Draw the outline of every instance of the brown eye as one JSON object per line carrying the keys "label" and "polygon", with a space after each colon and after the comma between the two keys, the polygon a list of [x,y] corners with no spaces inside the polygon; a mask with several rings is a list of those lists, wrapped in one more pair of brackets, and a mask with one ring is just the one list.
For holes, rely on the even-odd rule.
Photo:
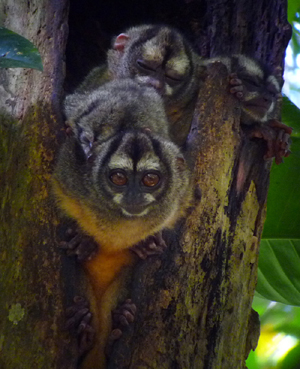
{"label": "brown eye", "polygon": [[153,173],[147,173],[142,179],[142,183],[147,187],[152,187],[156,186],[159,182],[160,181],[160,177],[157,174]]}
{"label": "brown eye", "polygon": [[110,179],[112,182],[113,183],[118,186],[122,186],[126,185],[128,180],[125,174],[121,172],[114,172],[114,173],[110,175]]}

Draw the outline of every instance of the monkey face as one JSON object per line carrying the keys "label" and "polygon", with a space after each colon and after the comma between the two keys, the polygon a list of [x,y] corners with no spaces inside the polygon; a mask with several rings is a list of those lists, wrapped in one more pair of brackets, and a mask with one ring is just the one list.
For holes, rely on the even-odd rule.
{"label": "monkey face", "polygon": [[243,106],[243,110],[258,121],[265,121],[270,113],[272,113],[275,107],[278,96],[277,86],[272,83],[272,76],[269,77],[267,81],[261,79],[256,77],[249,78],[250,77],[246,75],[241,77],[243,85],[244,97]]}
{"label": "monkey face", "polygon": [[[159,205],[160,200],[168,189],[170,182],[170,175],[165,162],[159,158],[159,149],[155,148],[155,140],[147,133],[134,131],[136,132],[131,132],[121,133],[116,137],[106,144],[107,148],[106,154],[100,157],[95,169],[97,180],[95,181],[98,191],[105,193],[105,197],[110,199],[109,203],[125,217],[141,217],[146,215]],[[102,146],[101,153],[104,151]]]}
{"label": "monkey face", "polygon": [[275,109],[278,98],[280,94],[280,86],[278,81],[274,75],[273,75],[257,61],[248,57],[241,55],[237,55],[232,58],[232,70],[236,71],[236,74],[242,86],[243,97],[242,102],[243,120],[245,124],[249,119],[253,121],[266,122]]}
{"label": "monkey face", "polygon": [[190,47],[182,36],[176,31],[168,27],[150,26],[146,27],[137,27],[127,33],[123,33],[118,36],[114,43],[114,49],[111,55],[111,61],[108,65],[112,66],[114,78],[123,78],[127,77],[132,78],[142,84],[154,87],[163,98],[165,104],[176,104],[176,100],[180,100],[190,87],[192,81],[195,73],[193,54]]}

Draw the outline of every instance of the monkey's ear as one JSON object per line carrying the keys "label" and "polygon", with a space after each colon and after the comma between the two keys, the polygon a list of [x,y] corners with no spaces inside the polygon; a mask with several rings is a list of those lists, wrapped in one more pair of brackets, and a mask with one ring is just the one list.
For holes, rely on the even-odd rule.
{"label": "monkey's ear", "polygon": [[115,50],[120,51],[122,52],[124,49],[129,39],[130,38],[128,34],[122,33],[120,35],[119,34],[115,40],[113,47]]}
{"label": "monkey's ear", "polygon": [[88,159],[90,158],[92,154],[92,150],[94,141],[94,135],[92,132],[84,131],[80,126],[78,129],[78,139],[85,154],[87,160]]}

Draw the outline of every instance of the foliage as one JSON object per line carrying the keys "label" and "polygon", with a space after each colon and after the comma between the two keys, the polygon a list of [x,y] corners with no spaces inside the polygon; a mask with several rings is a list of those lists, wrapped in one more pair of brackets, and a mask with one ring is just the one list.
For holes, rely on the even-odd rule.
{"label": "foliage", "polygon": [[37,48],[29,41],[23,37],[5,28],[0,27],[0,68],[29,68],[36,69],[42,71],[43,69],[41,58]]}
{"label": "foliage", "polygon": [[300,306],[300,287],[297,283],[300,278],[300,210],[300,110],[285,97],[282,112],[282,119],[284,123],[293,127],[292,140],[292,153],[281,166],[274,165],[271,172],[270,187],[268,197],[268,205],[267,216],[261,246],[259,262],[257,292],[261,295],[271,300]]}
{"label": "foliage", "polygon": [[300,367],[300,353],[299,349],[300,329],[300,308],[273,302],[255,297],[253,307],[259,312],[261,323],[261,334],[258,346],[255,353],[251,353],[247,361],[247,365],[248,369],[269,369],[273,368],[284,369],[295,369]]}

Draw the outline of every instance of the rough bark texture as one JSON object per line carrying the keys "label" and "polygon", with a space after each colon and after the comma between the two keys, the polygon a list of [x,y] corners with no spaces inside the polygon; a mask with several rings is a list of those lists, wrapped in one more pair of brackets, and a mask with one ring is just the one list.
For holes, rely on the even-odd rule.
{"label": "rough bark texture", "polygon": [[[262,160],[264,146],[258,142],[247,142],[240,128],[238,104],[228,93],[228,80],[223,66],[215,65],[211,70],[199,100],[192,131],[189,138],[189,150],[195,159],[195,181],[199,184],[202,196],[190,213],[185,224],[179,226],[176,232],[166,233],[169,249],[162,258],[152,258],[138,265],[134,274],[131,296],[139,307],[136,322],[115,346],[108,368],[212,368],[233,369],[245,367],[245,359],[257,340],[257,316],[250,310],[255,284],[259,241],[263,224],[270,166]],[[64,54],[68,28],[67,0],[39,0],[26,1],[2,0],[0,10],[2,25],[25,36],[38,46],[43,58],[45,72],[19,69],[0,71],[0,125],[2,141],[0,148],[1,161],[0,172],[1,221],[0,230],[0,289],[1,293],[0,320],[0,367],[5,369],[16,368],[75,368],[77,361],[74,340],[63,329],[65,307],[77,292],[80,281],[80,268],[58,250],[55,227],[58,223],[50,193],[49,184],[54,155],[59,143],[63,125],[60,114],[60,102],[64,72]],[[131,25],[148,22],[162,22],[179,28],[190,38],[199,53],[204,56],[242,52],[258,58],[274,68],[283,66],[284,53],[290,34],[290,28],[286,20],[286,0],[231,0],[207,0],[123,1],[71,0],[70,35],[67,50],[67,89],[72,89],[92,66],[102,61],[111,37]],[[236,192],[237,174],[242,161],[246,180],[241,191]]]}
{"label": "rough bark texture", "polygon": [[67,23],[68,5],[66,1],[22,1],[2,0],[0,6],[2,25],[26,37],[37,46],[42,56],[44,68],[43,73],[26,69],[14,69],[0,70],[0,127],[1,135],[0,158],[0,199],[1,203],[0,242],[0,300],[0,367],[4,369],[19,368],[74,368],[69,335],[63,330],[65,302],[67,293],[64,274],[74,273],[70,262],[65,263],[57,246],[55,228],[57,221],[49,186],[55,150],[58,146],[58,133],[62,127],[60,104],[64,74],[64,57],[68,26]]}

